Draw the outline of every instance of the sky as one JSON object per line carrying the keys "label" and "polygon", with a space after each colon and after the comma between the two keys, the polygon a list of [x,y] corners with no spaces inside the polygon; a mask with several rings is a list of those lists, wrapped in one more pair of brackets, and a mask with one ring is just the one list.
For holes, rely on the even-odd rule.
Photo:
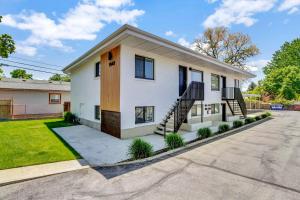
{"label": "sky", "polygon": [[[185,46],[190,47],[195,39],[203,33],[207,27],[226,26],[230,32],[241,32],[249,35],[260,50],[260,54],[250,59],[247,64],[252,72],[258,76],[253,81],[263,79],[262,67],[272,58],[272,54],[286,41],[290,41],[300,36],[300,0],[180,0],[169,1],[163,0],[71,0],[64,1],[59,0],[0,0],[0,14],[4,17],[0,26],[0,34],[7,33],[13,36],[17,49],[10,59],[16,61],[29,63],[50,68],[61,69],[108,36],[125,23],[129,24]],[[35,79],[48,79],[51,74],[30,71]],[[8,77],[12,68],[4,67],[5,73]],[[52,66],[41,64],[44,63],[53,64]],[[34,63],[29,60],[37,61],[41,63]]]}

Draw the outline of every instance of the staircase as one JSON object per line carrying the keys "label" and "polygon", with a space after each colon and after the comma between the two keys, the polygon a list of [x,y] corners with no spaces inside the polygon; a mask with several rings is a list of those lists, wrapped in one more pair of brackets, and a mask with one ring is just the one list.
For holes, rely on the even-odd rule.
{"label": "staircase", "polygon": [[229,108],[233,115],[242,115],[245,119],[247,115],[247,112],[246,105],[241,92],[240,89],[240,88],[231,87],[227,87],[222,89],[222,100],[225,100],[227,103],[229,107]]}
{"label": "staircase", "polygon": [[166,136],[166,133],[171,132],[177,132],[184,121],[186,121],[187,117],[188,114],[195,101],[202,100],[204,100],[204,84],[205,83],[201,82],[192,81],[181,97],[176,100],[170,108],[169,111],[158,126],[154,133],[161,135]]}

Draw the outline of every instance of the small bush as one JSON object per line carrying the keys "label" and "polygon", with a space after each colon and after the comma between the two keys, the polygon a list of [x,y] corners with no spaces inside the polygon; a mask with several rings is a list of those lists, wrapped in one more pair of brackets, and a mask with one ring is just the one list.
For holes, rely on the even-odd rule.
{"label": "small bush", "polygon": [[64,115],[64,121],[70,123],[74,123],[76,120],[76,116],[70,112],[65,112]]}
{"label": "small bush", "polygon": [[263,119],[269,116],[265,113],[261,115],[262,120]]}
{"label": "small bush", "polygon": [[200,137],[202,139],[204,139],[210,137],[212,134],[211,130],[209,129],[211,128],[200,128],[200,130],[199,128],[197,133],[199,138]]}
{"label": "small bush", "polygon": [[233,120],[233,128],[237,128],[243,126],[243,121],[239,120],[235,120],[234,122]]}
{"label": "small bush", "polygon": [[245,124],[249,124],[255,122],[256,121],[255,118],[251,117],[249,117],[245,119]]}
{"label": "small bush", "polygon": [[255,116],[255,120],[257,121],[261,120],[261,116],[257,115],[259,116]]}
{"label": "small bush", "polygon": [[222,125],[219,125],[218,129],[220,134],[221,133],[228,131],[230,128],[228,124],[221,124]]}
{"label": "small bush", "polygon": [[129,148],[129,155],[134,159],[140,159],[149,157],[153,155],[153,146],[147,142],[139,138],[136,139],[135,138]]}
{"label": "small bush", "polygon": [[182,136],[176,133],[170,133],[172,134],[168,134],[165,139],[165,141],[169,149],[173,149],[178,148],[184,146],[184,142]]}
{"label": "small bush", "polygon": [[264,113],[268,116],[269,116],[273,115],[269,112]]}

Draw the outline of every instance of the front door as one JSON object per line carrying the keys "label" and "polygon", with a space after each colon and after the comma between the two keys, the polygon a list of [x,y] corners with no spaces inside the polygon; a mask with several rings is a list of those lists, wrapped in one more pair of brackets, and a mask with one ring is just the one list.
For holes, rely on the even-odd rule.
{"label": "front door", "polygon": [[184,93],[187,88],[187,68],[183,66],[179,66],[179,96],[182,96],[183,92]]}
{"label": "front door", "polygon": [[226,77],[225,76],[221,76],[222,80],[222,88],[226,88]]}
{"label": "front door", "polygon": [[222,105],[222,121],[226,121],[226,104],[224,103],[220,104]]}

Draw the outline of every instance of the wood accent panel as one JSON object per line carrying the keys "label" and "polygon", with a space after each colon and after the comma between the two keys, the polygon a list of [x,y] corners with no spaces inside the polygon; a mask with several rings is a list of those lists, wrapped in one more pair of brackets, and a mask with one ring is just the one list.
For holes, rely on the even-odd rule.
{"label": "wood accent panel", "polygon": [[101,131],[102,131],[111,135],[118,138],[121,138],[121,113],[119,112],[115,112],[102,110],[101,113]]}
{"label": "wood accent panel", "polygon": [[[101,102],[101,109],[104,110],[109,111],[120,112],[120,46],[118,46],[101,55],[101,92],[100,96]],[[111,57],[110,61],[109,57]]]}

